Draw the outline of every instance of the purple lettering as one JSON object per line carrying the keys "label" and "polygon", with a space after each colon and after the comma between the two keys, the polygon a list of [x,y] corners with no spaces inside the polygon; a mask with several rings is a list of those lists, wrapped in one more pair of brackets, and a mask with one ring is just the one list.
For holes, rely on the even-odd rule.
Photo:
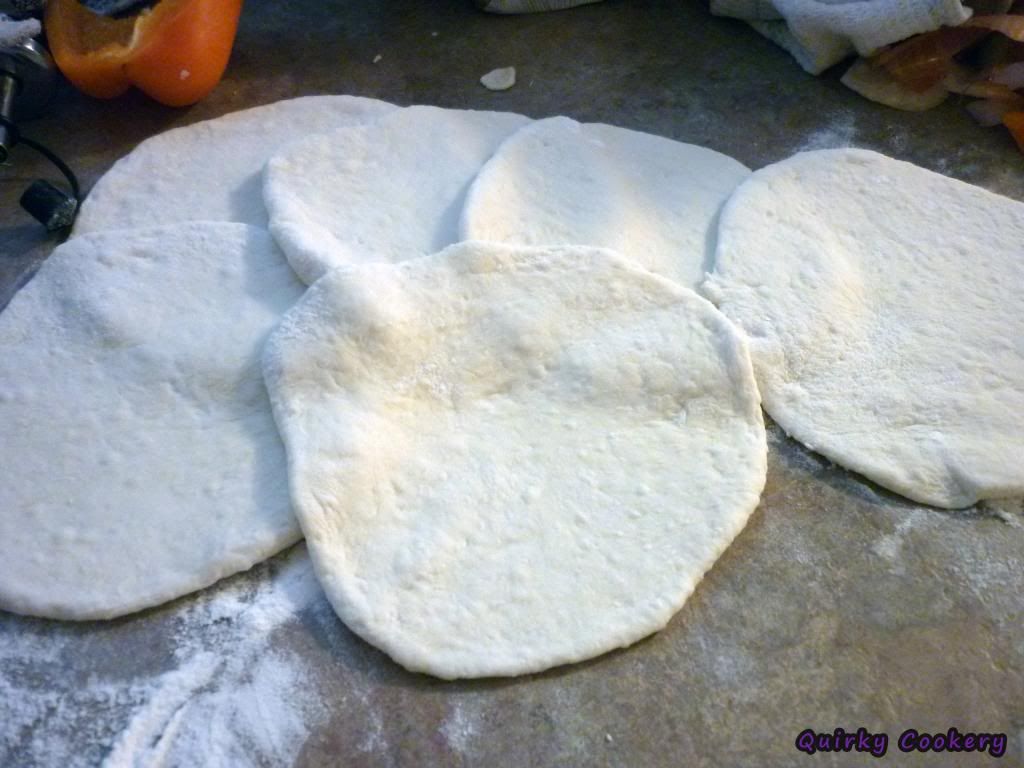
{"label": "purple lettering", "polygon": [[905,753],[913,751],[915,749],[918,732],[913,729],[908,729],[902,733],[898,741],[898,748]]}
{"label": "purple lettering", "polygon": [[950,728],[947,733],[948,749],[950,751],[958,752],[963,751],[964,747],[961,739],[961,735],[956,728]]}
{"label": "purple lettering", "polygon": [[1007,745],[1007,735],[999,733],[992,736],[992,745],[989,751],[990,755],[994,757],[1002,757],[1005,753]]}
{"label": "purple lettering", "polygon": [[886,754],[888,745],[888,736],[884,733],[873,735],[871,748],[869,751],[871,755],[877,758],[881,758]]}
{"label": "purple lettering", "polygon": [[833,732],[834,743],[840,743],[846,731],[841,727],[836,727]]}
{"label": "purple lettering", "polygon": [[838,726],[833,733],[833,739],[831,743],[831,747],[833,751],[843,751],[844,740],[846,736],[844,729]]}
{"label": "purple lettering", "polygon": [[815,754],[815,732],[810,729],[806,729],[797,736],[795,745],[797,749],[810,755]]}
{"label": "purple lettering", "polygon": [[[899,736],[896,743],[901,752],[987,752],[995,758],[1004,756],[1008,748],[1008,739],[1006,733],[988,733],[962,732],[953,726],[944,732],[936,733],[921,732],[915,729],[906,729]],[[873,734],[864,727],[858,727],[855,732],[847,732],[843,727],[837,727],[831,732],[818,732],[809,728],[800,732],[794,741],[796,749],[809,755],[819,752],[866,752],[876,758],[882,758],[887,754],[889,743],[888,733]]]}
{"label": "purple lettering", "polygon": [[869,735],[865,728],[858,728],[857,735],[857,743],[856,748],[858,752],[863,752],[870,751],[869,740],[870,733]]}

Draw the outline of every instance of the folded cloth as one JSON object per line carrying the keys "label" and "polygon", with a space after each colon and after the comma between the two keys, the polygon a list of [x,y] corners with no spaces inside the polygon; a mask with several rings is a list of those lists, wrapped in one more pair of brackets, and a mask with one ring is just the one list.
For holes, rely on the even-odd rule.
{"label": "folded cloth", "polygon": [[477,6],[483,10],[488,12],[509,14],[524,13],[558,10],[601,1],[599,0],[475,0]]}
{"label": "folded cloth", "polygon": [[971,12],[958,0],[711,0],[711,12],[716,15],[733,17],[748,21],[755,29],[787,50],[808,73],[818,74],[855,52],[867,57],[884,46],[917,34],[934,30],[944,25],[956,26],[970,18]]}
{"label": "folded cloth", "polygon": [[35,19],[14,20],[0,13],[0,49],[16,46],[37,35],[41,32],[41,26],[39,21]]}

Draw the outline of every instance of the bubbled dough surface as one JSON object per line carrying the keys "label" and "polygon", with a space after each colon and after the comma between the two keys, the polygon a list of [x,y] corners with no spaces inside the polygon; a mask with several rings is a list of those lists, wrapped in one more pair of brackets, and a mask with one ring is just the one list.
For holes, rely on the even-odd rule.
{"label": "bubbled dough surface", "polygon": [[530,120],[516,114],[417,106],[397,111],[374,123],[349,127],[298,142],[274,157],[267,166],[264,191],[272,231],[298,275],[309,284],[334,266],[370,261],[399,261],[434,252],[458,240],[458,220],[467,188],[478,171],[503,140]]}
{"label": "bubbled dough surface", "polygon": [[562,245],[581,244],[612,248],[645,268],[692,288],[699,283],[714,252],[718,211],[734,189],[751,171],[734,159],[711,150],[657,136],[603,124],[582,124],[565,117],[553,117],[532,123],[506,140],[473,181],[461,218],[461,239],[477,239],[528,245]]}
{"label": "bubbled dough surface", "polygon": [[259,364],[262,342],[281,315],[303,290],[265,231],[241,224],[194,224],[82,236],[60,246],[0,315],[0,462],[4,475],[0,500],[0,607],[21,613],[69,619],[108,618],[156,605],[246,568],[297,540],[300,534],[290,508],[284,454],[267,401]]}
{"label": "bubbled dough surface", "polygon": [[97,182],[83,203],[74,228],[74,234],[197,220],[240,222],[266,227],[268,218],[262,199],[262,172],[268,158],[288,144],[311,134],[369,121],[398,108],[379,100],[349,96],[314,96],[281,101],[163,132],[146,140],[119,161]]}
{"label": "bubbled dough surface", "polygon": [[981,499],[1024,494],[1024,204],[863,149],[806,152],[755,173],[736,193],[723,211],[715,269],[703,291],[731,318],[747,331],[766,410],[787,432],[834,461],[912,499],[942,507],[963,507]]}
{"label": "bubbled dough surface", "polygon": [[579,660],[634,642],[664,626],[742,527],[758,503],[766,472],[765,431],[745,342],[711,305],[691,292],[640,270],[607,251],[585,248],[527,249],[467,242],[421,260],[335,270],[314,285],[268,341],[263,368],[287,449],[294,502],[321,584],[347,626],[409,668],[447,678],[521,674]]}

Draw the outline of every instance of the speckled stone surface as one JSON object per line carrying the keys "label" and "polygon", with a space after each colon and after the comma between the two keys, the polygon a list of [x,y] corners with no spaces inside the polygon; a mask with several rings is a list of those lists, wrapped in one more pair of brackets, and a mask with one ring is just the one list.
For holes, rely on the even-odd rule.
{"label": "speckled stone surface", "polygon": [[[410,674],[349,633],[319,596],[265,629],[259,659],[286,656],[306,670],[303,685],[262,687],[247,699],[248,671],[238,673],[237,695],[265,734],[287,720],[286,739],[258,739],[229,758],[209,752],[205,764],[328,766],[852,766],[872,763],[864,753],[801,755],[793,745],[801,729],[865,728],[890,734],[889,753],[877,764],[905,766],[1024,765],[1024,511],[1018,501],[955,512],[933,510],[903,501],[820,459],[771,427],[768,487],[752,521],[665,630],[632,648],[528,678],[450,683]],[[611,1],[562,12],[520,18],[479,14],[468,0],[381,0],[359,3],[249,0],[227,78],[210,98],[190,110],[167,110],[135,94],[110,102],[92,101],[64,88],[49,114],[22,127],[66,156],[87,186],[140,140],[170,127],[299,94],[348,93],[410,103],[505,110],[613,123],[710,146],[757,168],[804,148],[852,145],[868,147],[1024,200],[1024,160],[1003,132],[977,128],[954,100],[929,113],[903,114],[864,101],[838,83],[838,72],[812,79],[784,53],[740,23],[710,17],[701,3]],[[93,765],[124,754],[124,734],[143,711],[152,714],[151,681],[186,663],[181,648],[214,648],[242,620],[231,612],[199,624],[182,618],[218,596],[253,593],[305,558],[301,548],[195,596],[116,622],[74,625],[0,615],[0,766]],[[0,170],[0,307],[54,246],[15,203],[29,179],[53,174],[26,149]],[[950,727],[1008,734],[1007,755],[900,754],[893,742],[904,729],[944,731]],[[185,693],[141,744],[148,764],[182,764],[168,744],[183,735],[182,719],[215,683],[184,689]],[[479,76],[503,65],[517,67],[517,86],[501,93],[482,88]],[[259,700],[271,689],[290,701]]]}

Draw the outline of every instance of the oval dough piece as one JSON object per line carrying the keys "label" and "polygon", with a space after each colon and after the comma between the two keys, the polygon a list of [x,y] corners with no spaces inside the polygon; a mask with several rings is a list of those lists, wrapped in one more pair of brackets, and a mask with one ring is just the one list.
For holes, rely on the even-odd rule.
{"label": "oval dough piece", "polygon": [[467,196],[461,219],[460,239],[478,239],[525,245],[561,245],[582,244],[613,249],[645,268],[693,288],[700,283],[714,252],[718,211],[737,185],[749,176],[751,171],[734,159],[708,149],[605,124],[581,124],[564,116],[539,120],[517,132],[503,144],[476,177]]}
{"label": "oval dough piece", "polygon": [[396,111],[371,125],[354,126],[296,143],[273,158],[267,166],[264,193],[270,217],[270,228],[299,277],[310,284],[334,266],[369,261],[395,262],[432,253],[458,240],[458,219],[467,187],[480,168],[505,138],[530,121],[526,117],[508,113],[456,110],[419,106]]}
{"label": "oval dough piece", "polygon": [[287,446],[293,501],[324,589],[345,624],[408,668],[448,678],[522,674],[588,658],[632,643],[664,627],[755,510],[765,479],[767,442],[746,344],[730,323],[705,300],[610,253],[588,248],[526,249],[490,243],[463,243],[417,261],[337,269],[316,283],[268,341],[263,365],[275,415]]}
{"label": "oval dough piece", "polygon": [[1024,204],[866,150],[847,149],[806,152],[757,172],[736,193],[723,211],[715,269],[703,291],[750,335],[755,367],[768,413],[792,436],[839,464],[913,500],[941,507],[964,507],[980,499],[1024,494]]}
{"label": "oval dough piece", "polygon": [[83,203],[74,228],[75,235],[104,230],[123,229],[197,220],[241,222],[266,227],[267,216],[262,197],[262,170],[270,156],[288,144],[311,134],[367,122],[398,108],[379,100],[348,96],[316,96],[286,100],[229,114],[220,117],[167,131],[141,142],[133,151],[118,161],[95,185]]}
{"label": "oval dough piece", "polygon": [[261,378],[260,356],[263,339],[304,289],[265,230],[238,224],[192,224],[81,236],[57,248],[34,277],[0,314],[0,464],[4,469],[0,501],[0,607],[25,614],[68,619],[109,618],[159,604],[247,568],[298,540],[301,534],[290,508],[284,455]]}

